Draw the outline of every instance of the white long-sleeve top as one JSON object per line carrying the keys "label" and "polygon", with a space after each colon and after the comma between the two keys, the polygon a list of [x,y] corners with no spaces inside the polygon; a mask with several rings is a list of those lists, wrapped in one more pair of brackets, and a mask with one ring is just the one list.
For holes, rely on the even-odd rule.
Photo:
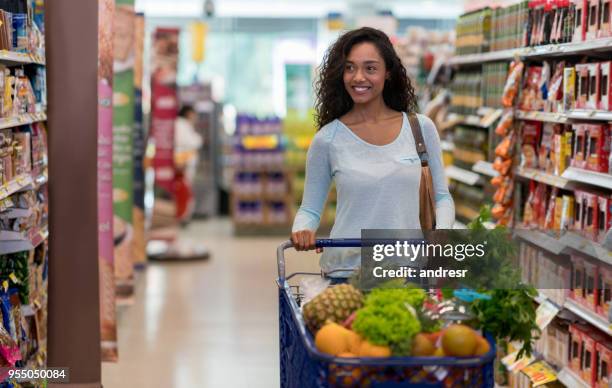
{"label": "white long-sleeve top", "polygon": [[[380,146],[367,143],[337,119],[326,125],[317,132],[309,149],[307,158],[305,187],[302,203],[296,215],[292,229],[294,232],[307,229],[315,231],[319,225],[324,204],[333,179],[337,192],[337,203],[335,223],[330,234],[330,238],[361,238],[361,229],[405,229],[420,230],[419,207],[419,193],[421,166],[407,115],[403,112],[403,123],[398,137],[391,143]],[[436,210],[436,228],[441,229],[451,229],[455,218],[454,203],[448,189],[444,172],[439,136],[433,122],[425,116],[417,114],[427,149],[435,194]],[[321,269],[326,272],[337,269],[354,269],[360,267],[360,248],[326,248],[321,259]]]}
{"label": "white long-sleeve top", "polygon": [[202,145],[203,141],[202,137],[195,129],[189,120],[179,116],[175,121],[175,130],[174,134],[175,148],[176,153],[197,151]]}

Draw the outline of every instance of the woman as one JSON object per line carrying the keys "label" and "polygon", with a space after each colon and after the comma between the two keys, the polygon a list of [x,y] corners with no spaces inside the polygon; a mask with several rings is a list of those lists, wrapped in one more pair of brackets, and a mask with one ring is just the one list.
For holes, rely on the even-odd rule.
{"label": "woman", "polygon": [[[403,66],[387,36],[378,30],[367,27],[345,33],[330,48],[323,62],[317,88],[316,112],[319,130],[315,136],[308,152],[304,196],[292,228],[292,240],[297,251],[314,249],[316,231],[319,225],[322,210],[331,182],[335,181],[337,192],[336,220],[331,232],[331,238],[360,238],[362,229],[420,229],[419,210],[419,188],[421,168],[407,114],[415,111],[417,104],[413,88]],[[429,157],[429,165],[432,172],[436,207],[436,224],[438,229],[452,228],[455,215],[454,204],[445,179],[437,130],[431,120],[424,116],[418,116]],[[326,273],[338,269],[357,269],[360,264],[359,249],[345,249],[335,248],[326,250],[321,259],[321,268]],[[351,275],[343,272],[342,278]]]}

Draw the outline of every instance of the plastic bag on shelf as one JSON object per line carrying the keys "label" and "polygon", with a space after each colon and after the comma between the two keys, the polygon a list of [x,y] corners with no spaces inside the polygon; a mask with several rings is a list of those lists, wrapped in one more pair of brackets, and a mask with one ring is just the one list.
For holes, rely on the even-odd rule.
{"label": "plastic bag on shelf", "polygon": [[509,74],[504,87],[502,98],[502,103],[504,107],[512,107],[520,85],[521,81],[522,73],[524,69],[524,64],[521,60],[516,60],[511,63]]}

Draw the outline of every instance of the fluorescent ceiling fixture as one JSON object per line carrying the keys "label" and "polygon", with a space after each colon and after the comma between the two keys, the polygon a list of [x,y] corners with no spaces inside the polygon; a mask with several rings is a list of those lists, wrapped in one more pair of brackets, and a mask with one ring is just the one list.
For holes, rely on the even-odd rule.
{"label": "fluorescent ceiling fixture", "polygon": [[[363,5],[363,0],[311,0],[307,1],[299,0],[213,0],[215,8],[215,16],[220,17],[280,18],[324,18],[331,12],[339,12],[347,15],[353,7]],[[374,9],[390,9],[397,18],[438,19],[454,19],[463,12],[463,2],[458,0],[437,1],[427,0],[419,1],[390,0],[375,2]],[[136,0],[136,11],[143,12],[150,17],[199,17],[203,15],[203,8],[204,0]]]}

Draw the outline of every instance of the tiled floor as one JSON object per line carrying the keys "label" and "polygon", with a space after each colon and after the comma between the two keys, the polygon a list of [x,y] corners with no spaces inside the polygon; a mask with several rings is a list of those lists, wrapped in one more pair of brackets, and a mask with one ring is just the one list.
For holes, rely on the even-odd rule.
{"label": "tiled floor", "polygon": [[[205,242],[212,250],[212,258],[205,262],[151,264],[138,278],[135,302],[133,306],[121,308],[119,315],[119,364],[103,364],[103,384],[105,388],[142,387],[152,388],[187,387],[275,388],[279,385],[277,296],[275,248],[283,237],[249,238],[234,238],[228,219],[194,223],[185,233],[190,237]],[[317,268],[315,255],[289,253],[290,269],[308,270]]]}

